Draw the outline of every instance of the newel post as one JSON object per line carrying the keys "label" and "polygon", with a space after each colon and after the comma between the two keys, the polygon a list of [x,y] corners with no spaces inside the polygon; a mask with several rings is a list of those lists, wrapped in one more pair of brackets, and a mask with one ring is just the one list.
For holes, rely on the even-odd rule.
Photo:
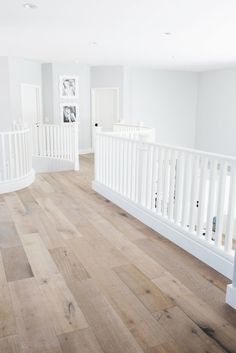
{"label": "newel post", "polygon": [[232,284],[230,284],[227,286],[226,297],[226,303],[233,307],[235,310],[236,308],[236,251],[235,253],[234,262],[233,277]]}
{"label": "newel post", "polygon": [[73,124],[74,128],[74,170],[78,171],[79,169],[79,133],[78,124],[76,123]]}

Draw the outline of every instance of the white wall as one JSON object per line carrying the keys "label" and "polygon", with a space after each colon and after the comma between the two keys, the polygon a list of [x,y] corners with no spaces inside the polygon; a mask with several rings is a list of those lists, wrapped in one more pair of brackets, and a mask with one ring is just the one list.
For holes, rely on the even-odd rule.
{"label": "white wall", "polygon": [[0,122],[0,131],[8,130],[12,130],[13,121],[22,122],[22,113],[21,90],[21,84],[23,83],[41,86],[41,65],[39,62],[15,58],[4,57],[0,57],[0,109],[1,113]]}
{"label": "white wall", "polygon": [[21,89],[21,84],[27,84],[36,85],[42,87],[41,74],[41,63],[35,61],[16,58],[9,58],[9,69],[10,85],[11,103],[12,115],[12,119],[18,121],[18,122],[22,121],[22,110]]}
{"label": "white wall", "polygon": [[188,147],[194,147],[195,141],[195,129],[197,106],[198,82],[198,74],[194,73],[153,70],[149,69],[129,68],[126,73],[126,83],[128,87],[126,90],[126,104],[130,105],[126,109],[126,116],[130,116],[131,121],[135,123],[142,121],[146,126],[156,127],[157,136],[156,140],[161,143],[177,145]]}
{"label": "white wall", "polygon": [[122,66],[95,66],[91,67],[91,79],[90,83],[91,85],[91,89],[96,88],[106,88],[110,87],[115,88],[119,88],[119,120],[123,119],[124,113],[124,67]]}
{"label": "white wall", "polygon": [[[49,120],[55,124],[62,123],[61,111],[60,109],[61,103],[74,103],[78,104],[79,110],[79,144],[80,150],[86,151],[91,149],[91,129],[90,106],[90,69],[88,65],[82,65],[71,62],[67,63],[63,62],[64,63],[58,63],[46,64],[47,68],[44,63],[42,72],[43,76],[43,87],[47,86],[49,82],[52,91],[48,94],[52,97],[51,101],[53,105],[50,105],[50,101],[44,99],[44,121]],[[79,99],[60,99],[60,76],[64,76],[62,75],[78,76],[79,80]]]}
{"label": "white wall", "polygon": [[11,111],[10,91],[9,70],[9,65],[8,58],[6,57],[0,57],[0,131],[6,131],[11,129],[12,122]]}
{"label": "white wall", "polygon": [[206,72],[200,74],[199,85],[198,113],[197,117],[196,132],[196,148],[208,151],[235,156],[236,156],[236,68],[229,69]]}

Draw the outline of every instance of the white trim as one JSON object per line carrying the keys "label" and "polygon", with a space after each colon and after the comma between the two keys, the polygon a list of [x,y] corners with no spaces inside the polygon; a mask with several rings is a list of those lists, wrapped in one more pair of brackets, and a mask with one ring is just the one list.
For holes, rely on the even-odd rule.
{"label": "white trim", "polygon": [[226,303],[228,304],[235,309],[236,309],[236,287],[233,286],[233,284],[229,284],[227,287],[226,294]]}
{"label": "white trim", "polygon": [[33,156],[32,161],[33,166],[37,174],[38,173],[43,173],[58,172],[63,171],[74,170],[74,163],[75,162],[66,160],[54,158],[53,157]]}
{"label": "white trim", "polygon": [[79,149],[79,153],[80,155],[89,154],[93,153],[93,152],[92,148],[87,148],[89,149]]}
{"label": "white trim", "polygon": [[32,170],[25,176],[21,178],[17,179],[12,179],[14,180],[4,182],[0,182],[0,194],[7,193],[19,190],[27,187],[33,183],[35,179],[35,173],[34,169],[30,169]]}
{"label": "white trim", "polygon": [[203,240],[201,244],[201,239],[196,238],[187,232],[186,233],[175,225],[170,225],[169,222],[158,216],[157,215],[153,216],[152,212],[115,192],[109,188],[96,181],[93,181],[92,186],[93,190],[94,190],[120,207],[160,234],[185,250],[228,278],[232,279],[233,275],[233,257],[224,253],[217,249],[212,250],[211,246]]}

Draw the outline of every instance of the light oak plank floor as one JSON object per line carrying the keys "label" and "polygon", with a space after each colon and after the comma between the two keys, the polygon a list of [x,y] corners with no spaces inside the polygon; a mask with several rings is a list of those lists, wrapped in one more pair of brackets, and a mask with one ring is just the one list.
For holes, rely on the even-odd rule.
{"label": "light oak plank floor", "polygon": [[93,176],[93,155],[86,155],[81,158],[81,170],[77,172],[70,172],[39,174],[32,186],[20,191],[0,196],[0,353],[205,353],[236,352],[236,311],[225,304],[225,291],[228,280],[138,221],[90,189]]}

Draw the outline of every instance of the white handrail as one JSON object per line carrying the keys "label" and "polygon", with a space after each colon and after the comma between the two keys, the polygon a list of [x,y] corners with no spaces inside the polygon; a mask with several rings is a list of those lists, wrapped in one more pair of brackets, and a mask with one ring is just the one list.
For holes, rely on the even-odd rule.
{"label": "white handrail", "polygon": [[33,156],[40,157],[46,157],[61,160],[69,161],[74,163],[74,169],[77,170],[79,169],[79,161],[78,128],[78,124],[63,124],[59,125],[47,124],[38,124],[33,127],[33,139],[34,141]]}
{"label": "white handrail", "polygon": [[131,130],[134,131],[134,130],[139,131],[144,130],[148,130],[152,129],[152,128],[144,126],[141,123],[140,125],[138,124],[123,123],[121,122],[122,123],[117,123],[113,124],[113,131]]}
{"label": "white handrail", "polygon": [[[224,160],[229,161],[236,162],[236,157],[220,154],[209,152],[203,151],[201,150],[184,147],[159,143],[147,141],[144,142],[150,145],[157,146],[157,147],[170,149],[185,152],[189,152],[193,154],[200,154],[206,156],[212,157],[223,161]],[[130,136],[128,133],[127,136],[124,132],[124,134],[117,132],[116,133],[112,132],[105,132],[97,130],[97,134],[102,133],[102,134],[106,134],[112,136],[112,135],[116,136],[117,139],[129,141],[130,140]]]}
{"label": "white handrail", "polygon": [[151,213],[154,218],[161,219],[170,226],[204,246],[228,261],[232,264],[236,242],[236,158],[219,155],[191,149],[135,140],[109,132],[97,132],[97,139],[95,161],[95,182],[115,192]]}
{"label": "white handrail", "polygon": [[154,128],[145,127],[141,125],[134,125],[122,123],[117,123],[113,125],[113,133],[119,134],[118,135],[118,136],[135,139],[141,139],[144,141],[154,142],[155,140],[155,136],[156,132]]}

